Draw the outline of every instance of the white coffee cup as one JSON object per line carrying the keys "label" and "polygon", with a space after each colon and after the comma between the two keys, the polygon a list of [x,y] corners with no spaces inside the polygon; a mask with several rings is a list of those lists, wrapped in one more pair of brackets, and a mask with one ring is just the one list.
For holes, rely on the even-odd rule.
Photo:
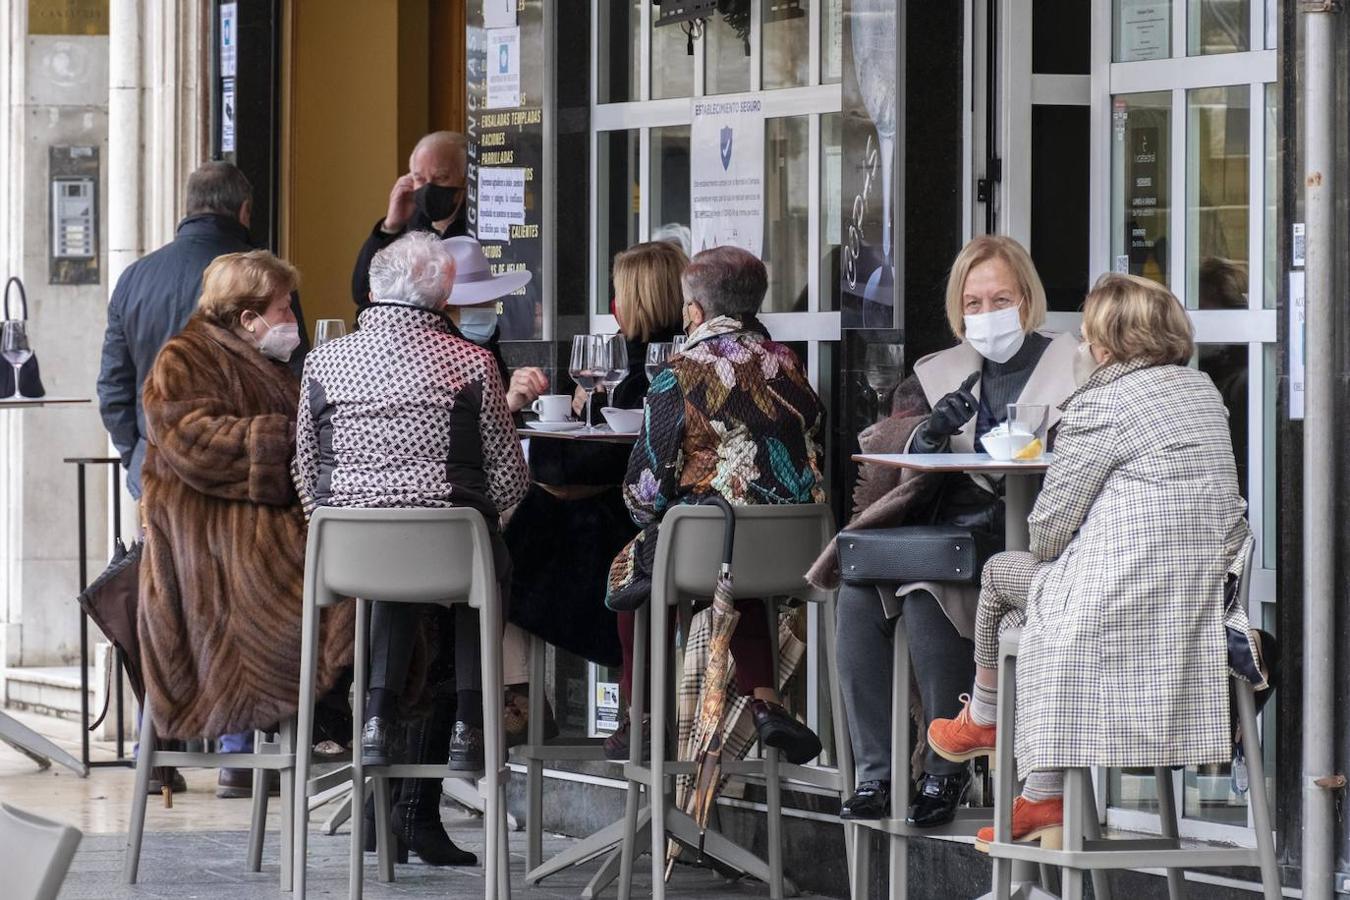
{"label": "white coffee cup", "polygon": [[538,397],[529,408],[538,415],[540,421],[547,422],[560,422],[569,420],[572,409],[572,399],[570,395],[558,394],[560,395],[543,395]]}

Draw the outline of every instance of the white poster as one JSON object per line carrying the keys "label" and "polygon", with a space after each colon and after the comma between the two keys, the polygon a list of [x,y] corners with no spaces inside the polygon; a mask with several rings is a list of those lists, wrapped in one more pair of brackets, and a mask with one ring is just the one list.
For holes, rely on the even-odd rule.
{"label": "white poster", "polygon": [[1301,271],[1289,271],[1289,416],[1291,420],[1302,420],[1304,416],[1305,356],[1305,273]]}
{"label": "white poster", "polygon": [[758,256],[762,256],[764,200],[764,121],[761,99],[740,99],[736,100],[697,100],[693,102],[690,161],[692,251],[696,252],[719,245],[736,245]]}
{"label": "white poster", "polygon": [[484,27],[488,29],[514,27],[517,23],[516,12],[517,0],[483,0]]}
{"label": "white poster", "polygon": [[483,167],[478,170],[478,211],[479,219],[478,240],[491,240],[510,241],[510,225],[525,225],[525,169],[517,167]]}
{"label": "white poster", "polygon": [[520,81],[520,29],[516,27],[488,30],[487,35],[486,109],[515,108],[521,106]]}
{"label": "white poster", "polygon": [[232,78],[236,76],[237,62],[237,2],[228,2],[220,5],[220,78]]}
{"label": "white poster", "polygon": [[222,153],[230,153],[235,152],[236,146],[235,128],[236,116],[235,82],[234,78],[222,79],[221,108],[221,124],[220,149]]}
{"label": "white poster", "polygon": [[1119,15],[1117,62],[1164,59],[1170,57],[1170,3],[1153,0],[1120,0]]}

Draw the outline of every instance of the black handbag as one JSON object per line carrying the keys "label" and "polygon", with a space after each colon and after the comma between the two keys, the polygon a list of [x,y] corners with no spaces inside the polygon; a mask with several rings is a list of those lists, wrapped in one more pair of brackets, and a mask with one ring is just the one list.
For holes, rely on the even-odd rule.
{"label": "black handbag", "polygon": [[[26,398],[40,398],[46,394],[41,381],[38,361],[35,351],[20,368],[19,382],[21,395]],[[10,293],[12,288],[17,287],[22,306],[20,321],[27,321],[28,315],[26,292],[20,278],[11,275],[6,284],[4,298],[4,312],[6,321],[14,318],[10,312]],[[11,364],[0,365],[0,397],[12,397],[14,393],[14,368]]]}
{"label": "black handbag", "polygon": [[[79,605],[120,652],[127,677],[139,703],[144,697],[144,684],[137,625],[139,570],[143,552],[143,541],[136,541],[127,549],[119,538],[108,566],[78,597]],[[107,700],[113,693],[105,690],[105,707],[91,727],[92,731],[107,714]]]}
{"label": "black handbag", "polygon": [[955,526],[922,525],[840,532],[837,540],[841,577],[845,584],[864,585],[928,581],[974,583],[978,581],[985,561],[1000,549],[992,536]]}

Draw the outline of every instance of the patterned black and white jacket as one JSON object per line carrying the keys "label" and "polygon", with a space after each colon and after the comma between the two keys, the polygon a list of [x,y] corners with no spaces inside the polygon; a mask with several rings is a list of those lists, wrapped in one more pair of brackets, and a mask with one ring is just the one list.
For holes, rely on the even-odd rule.
{"label": "patterned black and white jacket", "polygon": [[495,527],[501,512],[521,501],[528,487],[528,472],[494,356],[461,337],[451,323],[440,314],[410,305],[378,304],[361,312],[359,331],[313,350],[305,362],[296,429],[295,481],[307,513],[317,506],[362,507],[474,507]]}

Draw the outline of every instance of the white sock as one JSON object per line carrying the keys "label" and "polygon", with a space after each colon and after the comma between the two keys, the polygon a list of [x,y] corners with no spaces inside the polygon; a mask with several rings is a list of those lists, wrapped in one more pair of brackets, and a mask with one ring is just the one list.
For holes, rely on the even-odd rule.
{"label": "white sock", "polygon": [[996,725],[998,691],[996,687],[985,687],[976,682],[973,689],[969,706],[970,716],[977,725],[986,726]]}
{"label": "white sock", "polygon": [[1039,802],[1063,796],[1064,774],[1063,770],[1039,770],[1031,772],[1026,779],[1021,793],[1023,798],[1032,801]]}

